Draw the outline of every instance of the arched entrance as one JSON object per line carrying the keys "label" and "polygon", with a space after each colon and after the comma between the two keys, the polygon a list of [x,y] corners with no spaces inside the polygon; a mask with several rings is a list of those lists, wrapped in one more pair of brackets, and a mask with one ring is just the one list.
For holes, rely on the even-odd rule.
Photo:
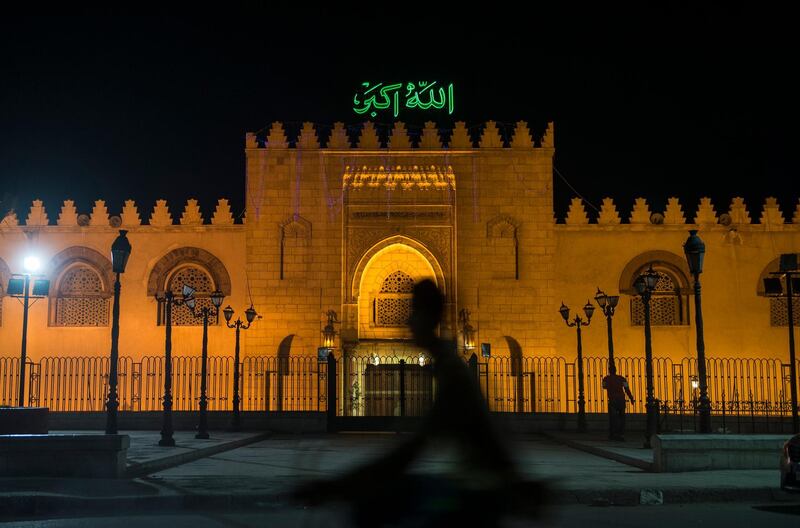
{"label": "arched entrance", "polygon": [[366,263],[360,275],[357,298],[358,306],[358,332],[359,340],[371,340],[410,339],[411,336],[406,323],[410,310],[411,292],[414,284],[426,278],[438,283],[433,266],[420,251],[405,243],[395,242],[375,252]]}
{"label": "arched entrance", "polygon": [[356,338],[343,356],[345,380],[343,386],[344,415],[365,417],[416,416],[422,415],[432,402],[432,381],[430,361],[425,352],[414,345],[406,322],[410,313],[413,284],[425,279],[433,280],[442,290],[447,291],[442,270],[432,253],[423,245],[413,239],[399,235],[382,240],[366,251],[358,263],[350,283],[355,317],[351,318],[352,331]]}

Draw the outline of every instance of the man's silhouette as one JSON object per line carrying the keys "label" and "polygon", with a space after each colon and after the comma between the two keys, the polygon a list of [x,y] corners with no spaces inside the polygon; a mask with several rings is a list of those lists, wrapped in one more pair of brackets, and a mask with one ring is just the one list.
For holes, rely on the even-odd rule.
{"label": "man's silhouette", "polygon": [[626,378],[616,374],[616,366],[612,363],[609,367],[609,375],[603,378],[602,382],[602,386],[607,392],[608,407],[610,415],[610,423],[609,438],[613,440],[624,440],[626,401],[625,397],[626,393],[630,399],[632,406],[635,402]]}
{"label": "man's silhouette", "polygon": [[[416,343],[428,351],[433,359],[436,392],[432,409],[423,421],[421,428],[406,441],[374,462],[358,468],[334,480],[307,484],[296,490],[293,497],[303,500],[343,499],[354,504],[357,525],[379,526],[409,514],[431,526],[493,526],[501,513],[522,503],[528,512],[535,511],[541,503],[543,488],[539,483],[522,481],[516,472],[509,451],[492,426],[487,407],[474,376],[458,353],[454,343],[442,340],[435,334],[444,310],[444,297],[432,281],[424,280],[414,286],[409,324]],[[405,472],[417,456],[434,439],[449,442],[460,455],[458,468],[448,478],[412,477]]]}

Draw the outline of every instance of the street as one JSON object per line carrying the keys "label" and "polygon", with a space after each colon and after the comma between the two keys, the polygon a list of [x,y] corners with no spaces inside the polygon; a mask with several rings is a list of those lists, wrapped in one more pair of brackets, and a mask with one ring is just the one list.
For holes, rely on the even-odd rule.
{"label": "street", "polygon": [[[771,528],[796,527],[800,521],[800,504],[781,504],[755,505],[735,503],[709,503],[704,504],[618,507],[597,507],[582,505],[557,506],[551,509],[547,518],[536,521],[510,521],[503,525],[512,528],[526,526],[556,527],[635,528],[646,526],[654,528],[680,526],[685,528],[723,526],[727,528],[766,526]],[[255,509],[239,512],[221,512],[165,513],[157,515],[143,515],[127,514],[111,517],[88,517],[14,521],[3,525],[9,528],[68,528],[91,527],[116,528],[152,528],[165,525],[171,528],[270,527],[335,528],[350,526],[344,512],[330,508],[307,510],[296,508],[283,507]]]}

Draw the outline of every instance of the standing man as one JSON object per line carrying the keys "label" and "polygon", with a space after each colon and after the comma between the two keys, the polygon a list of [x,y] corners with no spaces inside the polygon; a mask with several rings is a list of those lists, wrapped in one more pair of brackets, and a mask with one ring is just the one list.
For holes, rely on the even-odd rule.
{"label": "standing man", "polygon": [[616,366],[612,363],[609,368],[609,375],[603,378],[602,382],[602,386],[607,392],[607,398],[611,425],[609,433],[609,439],[623,441],[624,436],[626,397],[626,393],[632,405],[635,403],[626,378],[616,374]]}

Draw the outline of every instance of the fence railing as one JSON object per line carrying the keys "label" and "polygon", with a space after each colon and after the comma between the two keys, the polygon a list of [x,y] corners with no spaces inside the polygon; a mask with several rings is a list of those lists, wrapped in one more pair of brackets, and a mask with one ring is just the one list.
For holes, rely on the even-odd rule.
{"label": "fence railing", "polygon": [[[398,416],[402,398],[403,414],[418,417],[430,407],[436,389],[429,357],[415,353],[404,356],[351,356],[337,362],[337,413],[342,416]],[[477,377],[491,411],[527,413],[550,412],[577,413],[577,367],[561,357],[491,358],[478,362]],[[775,358],[708,358],[707,381],[713,414],[740,421],[757,416],[787,417],[791,411],[789,366]],[[276,411],[326,410],[327,406],[327,364],[312,357],[249,356],[240,361],[240,388],[241,410]],[[27,364],[26,386],[27,404],[49,407],[52,411],[103,411],[108,389],[109,359],[97,357],[48,357]],[[147,356],[138,360],[121,356],[118,367],[120,411],[160,411],[164,389],[164,357]],[[690,416],[697,411],[698,391],[696,359],[653,358],[654,391],[664,415]],[[177,356],[172,359],[173,409],[178,410],[197,410],[199,399],[201,357]],[[208,359],[207,393],[210,410],[231,410],[233,397],[233,357],[213,356]],[[606,411],[606,395],[601,383],[608,370],[606,357],[584,357],[585,411],[599,414]],[[645,412],[645,364],[643,358],[617,357],[617,372],[627,378],[636,402],[630,412]],[[19,385],[19,358],[0,356],[0,405],[16,405]]]}
{"label": "fence railing", "polygon": [[[325,410],[327,406],[324,378],[328,367],[309,357],[278,358],[274,357],[246,357],[240,364],[240,397],[242,410]],[[103,411],[108,393],[109,359],[96,357],[46,357],[37,362],[27,362],[26,397],[27,405],[48,407],[52,411]],[[164,357],[147,356],[138,361],[128,357],[120,357],[118,365],[118,389],[119,409],[123,411],[152,411],[161,409],[164,390]],[[200,392],[201,357],[176,356],[172,358],[172,381],[173,411],[198,410]],[[233,409],[233,358],[225,356],[208,357],[207,389],[208,407],[209,411]],[[19,359],[6,357],[0,359],[0,405],[16,405],[19,385]]]}

